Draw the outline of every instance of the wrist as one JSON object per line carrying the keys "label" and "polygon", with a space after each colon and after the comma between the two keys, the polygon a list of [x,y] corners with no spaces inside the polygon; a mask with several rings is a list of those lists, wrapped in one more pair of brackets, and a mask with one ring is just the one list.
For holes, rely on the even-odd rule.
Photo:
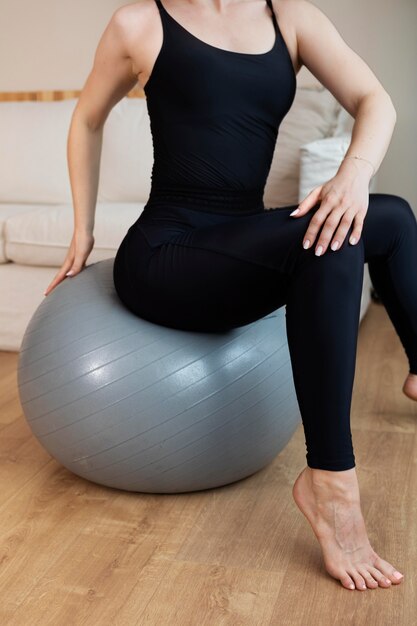
{"label": "wrist", "polygon": [[341,172],[345,173],[348,175],[355,177],[359,176],[368,180],[368,182],[371,180],[374,174],[374,169],[372,165],[369,161],[360,159],[352,158],[344,158],[339,166],[338,173]]}
{"label": "wrist", "polygon": [[87,228],[77,227],[74,229],[74,233],[76,237],[84,236],[85,237],[92,237],[93,235],[93,229]]}

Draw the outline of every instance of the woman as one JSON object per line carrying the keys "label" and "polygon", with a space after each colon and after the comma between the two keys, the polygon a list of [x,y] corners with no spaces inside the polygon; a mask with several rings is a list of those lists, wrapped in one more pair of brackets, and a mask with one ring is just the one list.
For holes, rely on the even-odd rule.
{"label": "woman", "polygon": [[[303,0],[143,0],[115,11],[99,43],[92,71],[82,92],[71,123],[68,150],[75,214],[74,235],[64,264],[47,289],[46,295],[66,276],[80,273],[94,244],[93,229],[103,125],[112,107],[139,81],[146,94],[155,146],[151,193],[144,210],[126,234],[114,261],[114,285],[123,303],[137,315],[170,327],[207,331],[245,325],[286,304],[286,323],[294,380],[306,438],[307,464],[294,483],[293,498],[313,528],[322,548],[326,571],[348,589],[364,589],[400,583],[404,576],[371,548],[363,520],[350,431],[350,406],[354,375],[364,263],[368,261],[371,279],[385,305],[409,359],[409,373],[402,389],[411,399],[417,399],[417,222],[409,203],[397,195],[369,193],[369,182],[386,153],[397,116],[391,99],[364,61],[348,47],[328,18],[313,3]],[[297,73],[304,63],[355,118],[351,144],[335,176],[312,191],[299,205],[266,210],[261,197],[273,155],[278,127],[294,100]]]}

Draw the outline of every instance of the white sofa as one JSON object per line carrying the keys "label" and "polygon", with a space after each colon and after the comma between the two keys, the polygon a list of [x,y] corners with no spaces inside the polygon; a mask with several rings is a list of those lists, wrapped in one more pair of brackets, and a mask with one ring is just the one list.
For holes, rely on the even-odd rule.
{"label": "white sofa", "polygon": [[[33,101],[0,102],[0,253],[0,350],[19,351],[25,329],[32,315],[45,296],[44,291],[62,264],[73,232],[73,210],[67,165],[66,148],[69,125],[76,99],[37,103]],[[264,200],[266,208],[296,204],[315,186],[328,180],[335,172],[349,144],[353,120],[326,89],[320,85],[298,86],[293,105],[281,125],[272,165],[265,189]],[[128,228],[142,211],[149,194],[152,162],[152,140],[145,98],[125,98],[114,107],[105,123],[94,231],[95,245],[86,265],[113,256]],[[370,300],[370,280],[366,265],[360,318],[365,314]],[[375,190],[376,176],[369,190]]]}

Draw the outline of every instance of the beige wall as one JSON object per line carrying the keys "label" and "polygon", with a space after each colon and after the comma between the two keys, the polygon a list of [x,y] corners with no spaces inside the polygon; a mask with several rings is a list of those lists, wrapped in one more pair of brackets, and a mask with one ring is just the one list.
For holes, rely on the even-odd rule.
{"label": "beige wall", "polygon": [[[398,120],[391,143],[378,175],[378,191],[406,196],[417,213],[417,124],[416,115],[417,85],[415,65],[417,57],[417,0],[315,0],[315,4],[320,7],[333,22],[349,45],[358,52],[370,66],[391,96],[398,112]],[[78,89],[82,87],[90,69],[98,40],[113,12],[117,7],[129,3],[111,0],[0,0],[0,91],[15,91],[61,89]],[[309,74],[304,67],[299,80],[304,80]]]}

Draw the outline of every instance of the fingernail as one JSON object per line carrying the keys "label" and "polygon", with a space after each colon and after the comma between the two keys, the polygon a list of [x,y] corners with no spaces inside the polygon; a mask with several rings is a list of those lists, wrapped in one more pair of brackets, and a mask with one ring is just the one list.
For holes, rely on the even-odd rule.
{"label": "fingernail", "polygon": [[320,256],[322,254],[323,248],[322,246],[319,246],[315,252],[316,257],[317,256]]}
{"label": "fingernail", "polygon": [[403,577],[403,575],[397,571],[395,571],[393,575],[394,575],[394,576],[397,580]]}
{"label": "fingernail", "polygon": [[292,216],[298,213],[299,212],[299,208],[295,209],[292,213],[291,211],[290,216]]}
{"label": "fingernail", "polygon": [[355,237],[351,237],[353,238],[349,238],[351,239],[349,240],[351,244],[355,244],[356,243],[356,239]]}
{"label": "fingernail", "polygon": [[309,240],[305,240],[303,244],[303,248],[306,249],[308,249],[310,245],[310,241]]}
{"label": "fingernail", "polygon": [[334,252],[339,246],[339,241],[336,241],[331,245],[331,248]]}
{"label": "fingernail", "polygon": [[72,276],[74,274],[73,270],[71,270],[67,272],[66,275],[67,276]]}

